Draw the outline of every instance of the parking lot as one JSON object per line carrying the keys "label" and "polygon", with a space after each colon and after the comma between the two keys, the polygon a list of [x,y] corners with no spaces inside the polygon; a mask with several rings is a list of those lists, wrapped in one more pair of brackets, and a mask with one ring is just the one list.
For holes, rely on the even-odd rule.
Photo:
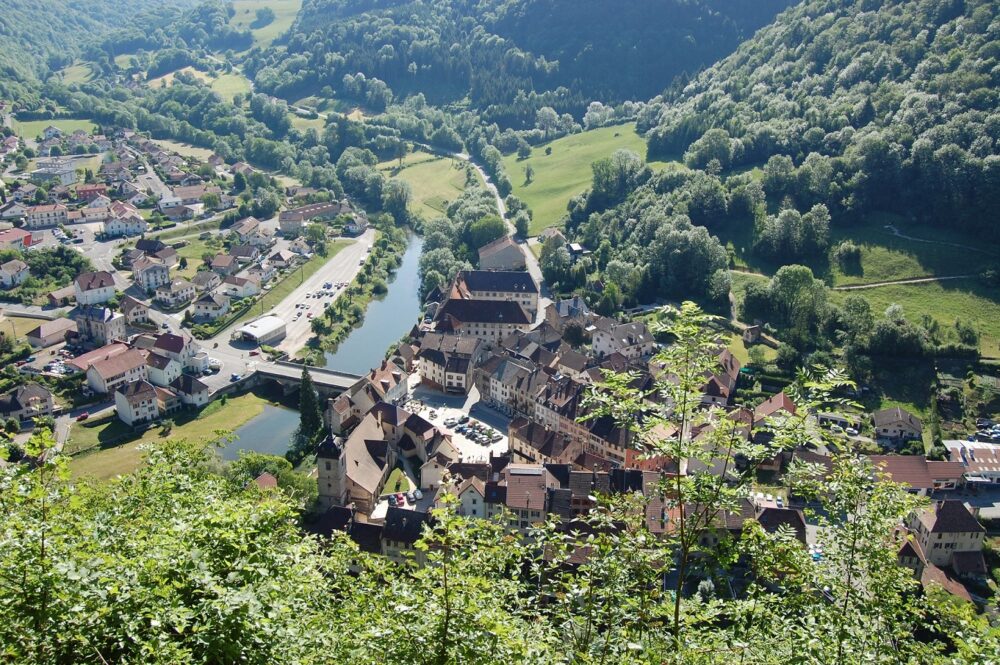
{"label": "parking lot", "polygon": [[[411,399],[405,408],[422,416],[443,431],[450,434],[464,461],[487,461],[491,455],[498,455],[508,450],[508,433],[509,418],[479,402],[478,392],[474,389],[467,395],[448,395],[419,386],[411,392]],[[483,442],[483,436],[489,437],[489,441]],[[460,422],[466,416],[468,421]]]}

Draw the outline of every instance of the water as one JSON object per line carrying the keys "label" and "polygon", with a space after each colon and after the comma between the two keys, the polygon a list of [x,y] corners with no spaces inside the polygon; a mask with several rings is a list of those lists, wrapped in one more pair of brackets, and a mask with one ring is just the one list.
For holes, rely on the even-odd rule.
{"label": "water", "polygon": [[420,312],[418,266],[423,240],[418,236],[411,234],[400,265],[389,284],[387,293],[383,299],[370,301],[363,322],[359,328],[355,328],[339,346],[336,352],[324,353],[327,368],[359,375],[364,374],[381,363],[388,348],[405,335],[416,323]]}
{"label": "water", "polygon": [[234,431],[239,438],[220,451],[221,457],[225,460],[234,460],[238,458],[240,450],[249,450],[272,455],[283,456],[289,447],[292,436],[299,425],[300,417],[299,412],[289,408],[267,404],[262,412]]}

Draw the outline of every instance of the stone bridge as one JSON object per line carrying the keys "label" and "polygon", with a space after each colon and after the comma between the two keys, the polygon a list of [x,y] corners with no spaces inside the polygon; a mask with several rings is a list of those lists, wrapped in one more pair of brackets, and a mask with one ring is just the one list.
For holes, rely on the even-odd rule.
{"label": "stone bridge", "polygon": [[[274,381],[282,385],[287,395],[297,390],[301,381],[302,368],[301,364],[282,361],[270,362],[258,363],[253,372],[253,376],[258,384],[266,380]],[[333,397],[339,395],[361,378],[360,376],[320,367],[310,366],[309,372],[315,387],[321,397]]]}

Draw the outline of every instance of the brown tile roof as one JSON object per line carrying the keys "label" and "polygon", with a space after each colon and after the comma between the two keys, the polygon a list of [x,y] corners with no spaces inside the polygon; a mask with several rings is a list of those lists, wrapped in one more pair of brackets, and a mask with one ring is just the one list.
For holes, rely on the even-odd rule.
{"label": "brown tile roof", "polygon": [[94,362],[91,366],[101,378],[106,379],[146,365],[146,352],[136,349],[130,349],[124,353]]}
{"label": "brown tile roof", "polygon": [[96,290],[95,289],[114,286],[114,281],[112,275],[106,271],[97,271],[95,272],[86,272],[82,273],[76,277],[75,282],[82,291]]}
{"label": "brown tile roof", "polygon": [[929,461],[923,455],[870,455],[869,459],[877,469],[887,474],[892,482],[905,484],[915,489],[933,489],[935,480],[950,480],[957,481],[961,479],[965,470],[960,462]]}

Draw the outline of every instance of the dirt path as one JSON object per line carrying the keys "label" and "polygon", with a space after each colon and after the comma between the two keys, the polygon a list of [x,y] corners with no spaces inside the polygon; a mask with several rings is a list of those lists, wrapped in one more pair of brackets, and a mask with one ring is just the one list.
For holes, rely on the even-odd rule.
{"label": "dirt path", "polygon": [[876,282],[864,284],[848,285],[832,287],[832,290],[837,291],[863,290],[887,286],[911,284],[916,284],[954,280],[976,277],[973,273],[964,275],[944,276],[933,276]]}
{"label": "dirt path", "polygon": [[899,238],[922,243],[954,247],[985,254],[996,257],[995,253],[981,248],[963,244],[925,239],[907,235],[902,233],[893,225],[887,223],[884,227],[886,232]]}

